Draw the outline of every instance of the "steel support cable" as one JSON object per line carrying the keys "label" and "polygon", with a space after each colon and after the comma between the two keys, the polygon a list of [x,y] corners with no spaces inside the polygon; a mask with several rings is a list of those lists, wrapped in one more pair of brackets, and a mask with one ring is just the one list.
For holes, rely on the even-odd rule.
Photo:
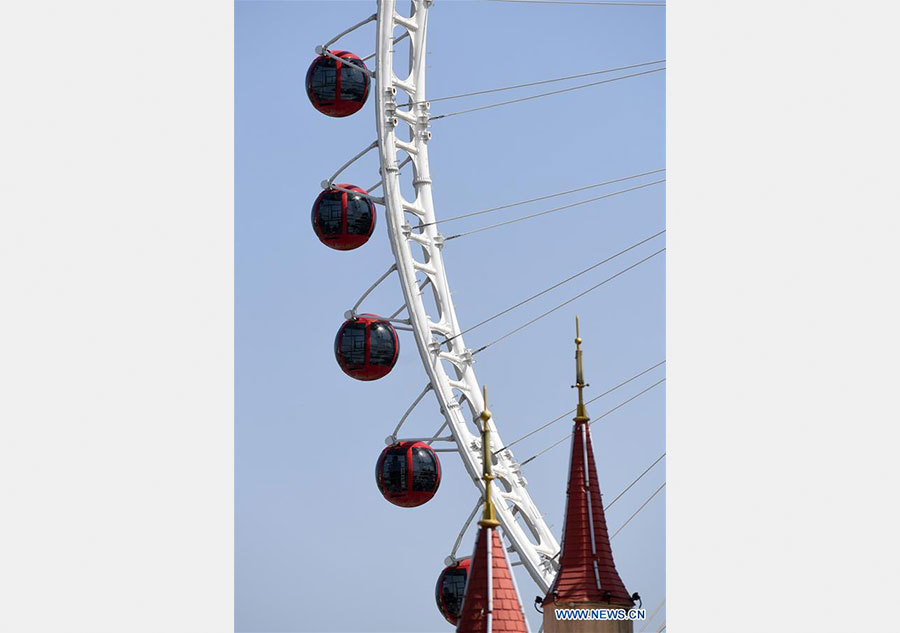
{"label": "steel support cable", "polygon": [[430,120],[433,121],[458,115],[522,102],[553,95],[565,93],[585,88],[609,83],[621,80],[664,71],[666,67],[654,69],[625,75],[613,78],[543,93],[492,104],[465,109],[449,113],[441,114],[431,117]]}
{"label": "steel support cable", "polygon": [[[600,415],[588,424],[592,424],[604,418],[620,408],[636,399],[666,381],[666,378],[663,378],[613,408]],[[531,457],[523,461],[520,465],[523,466],[569,439],[572,435],[570,434],[565,437],[552,444],[546,448],[540,451]]]}
{"label": "steel support cable", "polygon": [[636,68],[654,64],[665,63],[667,59],[663,59],[645,62],[618,67],[555,78],[508,86],[497,88],[481,90],[472,92],[429,99],[427,102],[432,103],[486,94],[528,87],[581,78]]}
{"label": "steel support cable", "polygon": [[665,451],[661,456],[656,459],[652,464],[635,479],[608,504],[603,509],[607,510],[629,490],[642,478],[658,463],[666,456]]}
{"label": "steel support cable", "polygon": [[495,344],[531,325],[541,319],[547,316],[587,294],[613,280],[632,269],[646,262],[667,250],[666,249],[665,247],[618,272],[599,283],[547,311],[509,332],[474,351],[473,355],[481,352]]}
{"label": "steel support cable", "polygon": [[610,539],[614,538],[617,534],[629,524],[632,519],[634,519],[641,510],[646,507],[659,492],[665,488],[666,484],[664,481],[663,483],[641,506],[618,528],[610,537]]}
{"label": "steel support cable", "polygon": [[618,252],[539,292],[493,315],[447,339],[445,343],[452,340],[488,323],[533,300],[561,286],[634,249],[653,239],[666,233],[666,229],[664,229]]}
{"label": "steel support cable", "polygon": [[453,235],[445,238],[445,242],[451,240],[516,223],[560,211],[585,204],[601,200],[648,187],[665,182],[665,178],[659,180],[625,189],[589,199],[553,208],[518,218],[511,219],[506,221]]}
{"label": "steel support cable", "polygon": [[[496,455],[512,446],[563,419],[577,410],[572,409],[528,433],[493,452]],[[642,371],[627,379],[597,396],[584,403],[587,405],[607,395],[667,362],[664,360]]]}
{"label": "steel support cable", "polygon": [[493,212],[535,202],[579,192],[586,190],[654,174],[666,171],[666,167],[641,173],[596,183],[590,185],[542,196],[468,213],[457,215],[427,223],[421,224],[413,228],[418,229],[433,225],[443,224],[448,222]]}
{"label": "steel support cable", "polygon": [[665,604],[665,599],[663,599],[661,603],[652,611],[650,615],[645,621],[644,625],[638,633],[643,633],[649,626],[652,621],[660,610]]}
{"label": "steel support cable", "polygon": [[491,2],[534,4],[581,5],[612,6],[629,6],[652,7],[665,7],[667,3],[659,2],[638,2],[616,1],[604,1],[598,0],[594,1],[586,0],[485,0]]}

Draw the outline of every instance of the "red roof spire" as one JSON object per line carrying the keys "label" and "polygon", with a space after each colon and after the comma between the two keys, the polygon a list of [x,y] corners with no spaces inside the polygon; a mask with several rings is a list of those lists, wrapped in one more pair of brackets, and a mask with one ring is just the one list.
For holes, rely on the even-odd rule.
{"label": "red roof spire", "polygon": [[578,391],[578,404],[574,421],[570,467],[567,489],[567,503],[558,573],[542,604],[561,603],[600,603],[618,607],[632,607],[634,603],[615,567],[602,502],[591,441],[589,421],[583,401],[583,383],[581,339],[578,333],[578,322],[576,317],[576,387]]}
{"label": "red roof spire", "polygon": [[491,482],[494,478],[491,471],[491,454],[488,422],[491,416],[487,406],[486,388],[484,394],[484,410],[480,416],[482,422],[483,478],[485,485],[485,507],[470,565],[463,603],[457,626],[457,633],[530,633],[512,573],[506,558],[502,541],[497,530],[500,524],[496,518],[491,495]]}
{"label": "red roof spire", "polygon": [[465,595],[457,629],[457,633],[530,633],[511,571],[504,553],[504,548],[496,527],[481,526],[477,538],[467,582]]}

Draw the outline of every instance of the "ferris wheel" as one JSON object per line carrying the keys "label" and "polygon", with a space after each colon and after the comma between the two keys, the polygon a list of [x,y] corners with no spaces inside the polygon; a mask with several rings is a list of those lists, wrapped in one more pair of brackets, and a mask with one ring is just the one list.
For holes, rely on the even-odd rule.
{"label": "ferris wheel", "polygon": [[[347,117],[359,111],[370,96],[375,102],[375,139],[321,183],[323,189],[313,204],[311,225],[322,243],[339,251],[362,247],[374,232],[378,210],[382,206],[394,262],[349,309],[335,339],[335,358],[345,374],[360,381],[376,380],[388,374],[397,362],[400,345],[399,331],[411,332],[428,381],[385,440],[386,446],[376,464],[376,480],[381,493],[393,504],[412,508],[431,500],[440,485],[441,467],[437,452],[457,452],[477,491],[479,503],[484,490],[481,437],[476,422],[488,404],[473,367],[473,356],[488,346],[473,350],[466,346],[464,335],[475,327],[461,328],[454,306],[442,253],[445,242],[463,235],[443,236],[438,228],[443,220],[435,214],[428,154],[431,121],[451,115],[432,116],[426,90],[426,43],[429,10],[434,0],[412,0],[408,15],[402,13],[395,0],[377,0],[377,12],[318,47],[306,77],[307,93],[315,109],[331,117]],[[509,546],[542,592],[548,591],[558,568],[559,544],[528,491],[528,485],[511,445],[502,439],[494,417],[489,425],[493,469],[496,484],[492,487],[497,513]],[[454,543],[438,582],[437,600],[444,616],[453,623],[459,604],[451,604],[464,585],[468,559],[456,554],[461,541],[479,506],[477,501]],[[437,400],[444,422],[426,437],[411,437],[402,433],[405,421],[431,391]],[[396,274],[405,301],[399,309],[385,316],[360,311],[364,300],[380,285]],[[344,182],[341,174],[369,152],[378,152],[380,180],[368,189]],[[365,58],[333,47],[343,36],[372,22],[376,25],[375,53]],[[591,85],[664,70],[659,60],[582,75],[637,69],[633,74],[595,81]],[[664,229],[574,276],[580,275],[664,234]],[[395,43],[409,39],[409,60],[395,60]],[[583,189],[660,174],[660,169],[592,185]],[[663,252],[663,248],[588,290],[594,289]],[[588,202],[660,183],[663,179],[593,198]],[[374,70],[365,64],[374,56]],[[547,210],[554,213],[574,204]]]}

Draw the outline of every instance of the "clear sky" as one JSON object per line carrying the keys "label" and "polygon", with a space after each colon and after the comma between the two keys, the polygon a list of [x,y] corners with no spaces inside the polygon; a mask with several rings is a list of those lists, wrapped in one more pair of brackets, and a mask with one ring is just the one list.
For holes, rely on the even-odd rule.
{"label": "clear sky", "polygon": [[[411,335],[402,332],[399,362],[386,379],[364,384],[343,375],[334,360],[331,344],[345,312],[392,261],[383,214],[369,243],[354,252],[334,252],[318,242],[310,227],[310,208],[322,180],[375,138],[373,103],[346,119],[330,119],[312,109],[302,85],[315,46],[375,11],[375,1],[359,2],[237,2],[235,31],[236,351],[235,501],[236,627],[238,631],[451,631],[433,604],[434,583],[459,529],[476,500],[476,490],[455,454],[441,453],[444,478],[436,498],[416,510],[394,507],[374,487],[374,464],[388,434],[427,381]],[[665,72],[434,122],[429,148],[436,213],[440,218],[665,167]],[[665,10],[661,8],[520,5],[483,2],[436,0],[429,18],[428,93],[436,97],[665,58]],[[489,389],[491,409],[507,442],[574,407],[573,320],[581,315],[589,398],[665,359],[665,263],[661,255],[478,355],[475,370]],[[665,185],[655,186],[448,243],[443,252],[459,319],[464,328],[664,228]],[[592,428],[604,499],[610,500],[665,451],[664,383],[604,418]],[[639,591],[649,613],[665,596],[665,495],[661,492],[612,542],[616,563],[628,591]],[[465,336],[473,350],[663,247],[659,238]],[[531,495],[559,538],[564,510],[568,450],[565,443],[523,467]],[[447,225],[444,233],[457,232],[628,187],[619,184]],[[610,530],[618,528],[665,480],[664,460],[608,511]],[[598,77],[528,90],[433,104],[434,115],[604,78]],[[594,418],[664,377],[665,365],[587,407]],[[566,419],[514,447],[520,462],[571,432]],[[389,314],[403,303],[393,276],[363,303],[364,311]],[[428,395],[407,424],[409,433],[429,434],[443,422],[434,399]],[[378,181],[375,153],[350,169],[342,179],[365,188]],[[369,25],[339,42],[362,57],[374,51],[374,27]],[[538,590],[522,567],[516,567],[517,580],[534,632],[540,621],[531,604]],[[460,550],[471,550],[474,531],[469,531]],[[664,620],[660,614],[647,630],[656,631]]]}

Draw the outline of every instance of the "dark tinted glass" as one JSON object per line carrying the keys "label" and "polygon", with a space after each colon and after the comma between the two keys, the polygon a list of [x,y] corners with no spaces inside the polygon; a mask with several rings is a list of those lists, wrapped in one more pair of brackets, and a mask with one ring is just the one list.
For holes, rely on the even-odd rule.
{"label": "dark tinted glass", "polygon": [[331,58],[319,59],[314,68],[310,78],[309,88],[318,101],[334,101],[336,97],[337,73],[335,60]]}
{"label": "dark tinted glass", "polygon": [[406,454],[405,450],[391,450],[385,456],[382,465],[381,474],[383,490],[390,493],[401,493],[406,491],[407,483],[407,475]]}
{"label": "dark tinted glass", "polygon": [[464,569],[456,568],[446,572],[443,577],[440,589],[441,595],[441,601],[444,607],[451,616],[458,617],[461,611],[462,604],[467,576],[467,571]]}
{"label": "dark tinted glass", "polygon": [[348,194],[347,207],[347,233],[357,235],[368,235],[372,227],[374,209],[372,203],[367,199],[360,196],[356,196],[352,194]]}
{"label": "dark tinted glass", "polygon": [[348,63],[342,63],[341,68],[341,100],[357,101],[362,101],[366,94],[367,78],[365,73],[352,65],[363,66],[361,61],[354,60]]}
{"label": "dark tinted glass", "polygon": [[340,353],[346,366],[363,366],[365,363],[365,323],[350,323],[344,329],[341,335],[340,342]]}
{"label": "dark tinted glass", "polygon": [[342,230],[342,192],[335,192],[325,193],[320,200],[317,209],[317,223],[322,234],[327,235],[334,235],[341,234]]}
{"label": "dark tinted glass", "polygon": [[389,366],[393,363],[395,352],[395,343],[393,333],[390,327],[384,323],[373,323],[370,327],[370,364],[375,365]]}
{"label": "dark tinted glass", "polygon": [[413,483],[412,487],[413,491],[431,492],[435,490],[438,475],[436,462],[433,454],[428,449],[421,447],[414,447],[412,451],[413,479]]}

